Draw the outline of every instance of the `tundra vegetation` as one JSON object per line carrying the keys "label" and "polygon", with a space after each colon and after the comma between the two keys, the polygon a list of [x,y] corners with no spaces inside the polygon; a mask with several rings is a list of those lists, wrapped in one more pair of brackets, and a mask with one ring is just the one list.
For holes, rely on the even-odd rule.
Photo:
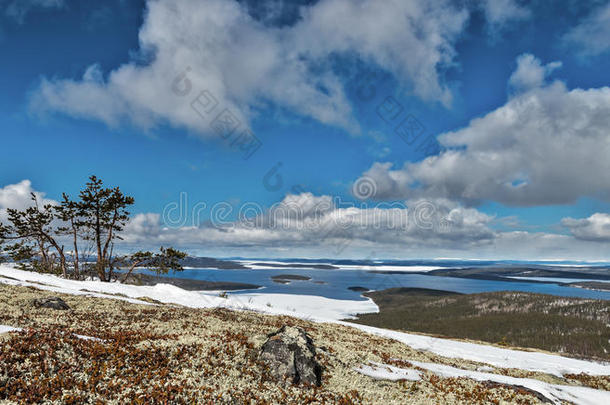
{"label": "tundra vegetation", "polygon": [[[467,370],[475,370],[485,365],[476,362],[439,356],[429,351],[419,351],[397,341],[372,335],[351,327],[329,323],[316,323],[291,317],[267,315],[250,311],[236,311],[220,308],[197,309],[152,302],[148,305],[131,303],[118,299],[51,293],[37,288],[0,284],[0,324],[18,326],[23,330],[0,335],[0,403],[52,403],[217,404],[378,404],[442,404],[502,403],[533,404],[545,402],[538,395],[520,386],[499,384],[465,378],[445,378],[420,368],[421,381],[390,381],[373,379],[354,370],[363,364],[380,363],[401,367],[411,367],[411,361],[442,364]],[[285,326],[299,327],[310,335],[316,346],[315,360],[323,367],[321,387],[278,382],[259,355],[270,334]],[[605,376],[571,375],[562,377],[536,372],[487,366],[486,371],[500,375],[536,379],[548,383],[609,389],[610,380]],[[31,301],[52,295],[60,296],[71,309],[64,311],[34,306]]]}

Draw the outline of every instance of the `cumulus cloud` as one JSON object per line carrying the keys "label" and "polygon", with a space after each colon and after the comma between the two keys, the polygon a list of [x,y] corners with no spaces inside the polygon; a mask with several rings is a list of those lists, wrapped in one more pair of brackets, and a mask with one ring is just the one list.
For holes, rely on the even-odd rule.
{"label": "cumulus cloud", "polygon": [[590,241],[610,241],[610,215],[605,213],[595,213],[589,217],[580,219],[564,218],[561,223],[570,230],[573,236],[578,239]]}
{"label": "cumulus cloud", "polygon": [[565,34],[563,41],[568,45],[577,47],[581,55],[586,56],[595,56],[607,52],[610,48],[610,2],[590,12],[591,14]]}
{"label": "cumulus cloud", "polygon": [[556,69],[562,66],[562,63],[557,61],[544,65],[542,65],[541,61],[531,54],[522,54],[517,59],[517,70],[509,77],[509,86],[516,92],[522,92],[540,87],[544,84],[546,77]]}
{"label": "cumulus cloud", "polygon": [[[246,128],[259,109],[274,105],[354,133],[360,130],[344,91],[342,80],[333,72],[331,60],[337,55],[357,58],[394,74],[401,84],[423,99],[450,104],[451,92],[442,79],[444,70],[451,64],[455,55],[454,44],[468,19],[468,10],[455,8],[449,0],[426,2],[388,0],[381,4],[374,0],[324,0],[299,9],[299,17],[293,24],[279,27],[252,16],[247,6],[232,0],[150,0],[139,35],[141,55],[149,55],[149,64],[134,60],[104,75],[97,65],[89,67],[80,80],[64,79],[43,79],[30,102],[34,111],[57,111],[77,117],[100,120],[113,127],[127,122],[146,129],[165,123],[205,135],[213,134],[212,120],[220,110],[229,109],[234,121]],[[213,114],[202,118],[189,105],[203,91],[207,92],[198,105],[204,110],[218,104]]]}
{"label": "cumulus cloud", "polygon": [[[408,162],[398,169],[387,163],[376,163],[362,175],[373,179],[377,185],[375,199],[422,198],[445,198],[461,201],[469,205],[488,200],[516,206],[525,206],[572,203],[580,197],[590,197],[610,200],[610,178],[601,174],[610,171],[610,162],[607,158],[610,152],[610,87],[569,90],[561,81],[548,84],[542,84],[511,97],[506,104],[480,118],[473,119],[467,127],[440,135],[438,139],[443,148],[440,153],[415,163]],[[527,65],[540,73],[540,69],[549,69],[538,61],[526,57],[521,60],[520,67],[513,77],[530,84],[539,82],[539,76],[527,81],[523,66]]]}
{"label": "cumulus cloud", "polygon": [[57,204],[57,202],[53,200],[45,198],[45,193],[37,191],[33,188],[30,180],[22,180],[21,182],[4,186],[5,187],[0,188],[0,222],[6,222],[7,218],[7,208],[18,209],[23,209],[32,206],[31,194],[34,193],[40,205],[51,204]]}
{"label": "cumulus cloud", "polygon": [[501,259],[514,259],[514,252],[518,252],[521,259],[573,260],[607,260],[610,256],[598,244],[577,236],[519,230],[502,232],[493,228],[497,218],[446,199],[418,199],[399,204],[382,203],[371,205],[344,206],[335,198],[304,193],[299,195],[290,195],[265,211],[255,210],[258,214],[233,221],[209,222],[199,226],[168,227],[158,214],[141,214],[136,216],[124,231],[125,245],[121,248],[140,247],[153,248],[161,244],[178,246],[202,254],[213,252],[218,255],[302,257],[395,257],[399,258],[450,257]]}
{"label": "cumulus cloud", "polygon": [[[344,204],[329,196],[315,196],[309,192],[298,195],[288,195],[282,200],[266,210],[243,210],[235,221],[214,221],[215,214],[211,212],[212,221],[200,226],[169,227],[164,225],[160,216],[155,214],[138,214],[125,229],[124,240],[132,244],[156,244],[170,243],[185,246],[228,247],[257,247],[270,248],[277,246],[324,251],[330,254],[348,247],[368,246],[380,249],[391,247],[419,246],[451,248],[461,248],[489,243],[494,237],[494,233],[488,226],[493,218],[474,209],[462,207],[458,204],[447,200],[415,200],[400,204],[381,203],[373,206]],[[249,212],[256,215],[245,215]]]}
{"label": "cumulus cloud", "polygon": [[6,15],[15,19],[21,24],[28,12],[35,8],[59,8],[64,6],[64,0],[0,0],[0,8],[3,8]]}

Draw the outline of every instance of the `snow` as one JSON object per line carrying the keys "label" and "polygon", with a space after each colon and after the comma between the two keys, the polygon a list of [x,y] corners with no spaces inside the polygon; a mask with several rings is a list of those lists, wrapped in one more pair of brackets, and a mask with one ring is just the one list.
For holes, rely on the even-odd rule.
{"label": "snow", "polygon": [[583,279],[565,278],[543,277],[537,277],[515,276],[507,276],[506,278],[521,280],[526,281],[540,281],[553,282],[562,283],[585,282],[599,282],[610,283],[610,280]]}
{"label": "snow", "polygon": [[76,337],[83,340],[104,342],[104,340],[96,337],[84,336],[86,335],[72,334]]}
{"label": "snow", "polygon": [[[610,392],[584,387],[551,384],[539,380],[524,378],[519,378],[477,371],[465,370],[446,365],[413,361],[409,361],[413,366],[425,369],[439,376],[449,378],[456,377],[464,377],[479,381],[492,381],[498,383],[524,387],[537,392],[557,404],[567,401],[584,405],[610,404]],[[400,380],[401,376],[414,377],[416,372],[419,379],[420,375],[416,369],[400,368],[378,363],[372,363],[372,365],[363,365],[354,370],[377,379]]]}
{"label": "snow", "polygon": [[[354,315],[360,313],[375,313],[379,312],[377,305],[370,299],[358,301],[354,300],[342,300],[310,295],[283,294],[275,293],[249,293],[231,294],[229,291],[228,296],[231,301],[238,301],[243,305],[254,305],[257,307],[266,307],[268,311],[279,310],[293,314],[298,313],[328,319],[350,319],[355,318]],[[218,296],[217,292],[200,292],[200,294],[210,296]]]}
{"label": "snow", "polygon": [[[433,270],[442,269],[442,267],[436,266],[420,266],[414,265],[410,266],[400,265],[367,265],[363,264],[353,265],[338,264],[326,262],[313,263],[309,263],[270,261],[262,261],[240,260],[239,263],[254,270],[263,269],[267,270],[271,269],[275,269],[279,270],[284,269],[290,269],[290,265],[298,265],[299,269],[318,270],[314,265],[331,265],[339,268],[336,270],[354,270],[377,271],[391,271],[414,272],[425,272]],[[267,265],[261,265],[260,263],[281,265],[283,267],[275,267]]]}
{"label": "snow", "polygon": [[158,284],[154,286],[138,286],[125,284],[94,281],[82,281],[68,280],[52,275],[19,270],[5,265],[0,265],[0,276],[12,277],[14,280],[0,277],[0,283],[33,286],[40,289],[61,293],[118,299],[141,304],[151,304],[137,298],[146,297],[165,303],[176,304],[188,307],[199,308],[224,307],[234,309],[243,309],[281,315],[289,315],[307,319],[314,317],[318,317],[324,320],[334,320],[352,318],[354,313],[362,313],[379,312],[378,306],[370,299],[364,300],[341,300],[309,295],[273,294],[256,293],[246,294],[229,294],[228,298],[220,298],[217,292],[207,292],[187,291],[175,286],[167,284]]}
{"label": "snow", "polygon": [[457,358],[484,363],[497,367],[506,368],[513,368],[546,373],[561,377],[565,374],[574,374],[585,373],[591,375],[610,375],[610,364],[576,359],[551,354],[508,349],[493,346],[407,333],[378,328],[346,322],[336,321],[341,324],[354,327],[365,332],[399,341],[417,350],[428,351],[444,357]]}
{"label": "snow", "polygon": [[16,331],[20,331],[23,329],[4,325],[0,325],[0,334]]}
{"label": "snow", "polygon": [[574,359],[551,354],[515,350],[486,345],[420,335],[383,329],[341,321],[349,315],[358,312],[377,312],[378,308],[372,300],[364,301],[336,300],[315,296],[255,293],[249,294],[229,294],[226,299],[211,294],[184,290],[168,284],[158,284],[154,286],[139,286],[93,281],[80,281],[68,280],[52,275],[19,270],[6,265],[0,265],[0,279],[0,283],[35,287],[40,289],[63,293],[117,299],[142,304],[152,305],[137,298],[148,297],[161,302],[195,308],[220,307],[239,310],[249,310],[276,315],[287,315],[316,322],[331,322],[359,329],[365,332],[399,341],[417,350],[428,351],[444,357],[465,359],[503,368],[514,368],[551,374],[559,376],[567,373],[597,375],[610,375],[610,364]]}
{"label": "snow", "polygon": [[[6,325],[0,325],[0,334],[11,332],[18,332],[23,330],[22,328],[14,327]],[[76,337],[80,339],[87,340],[99,341],[103,341],[103,339],[99,339],[99,338],[82,335],[76,334],[72,334]]]}
{"label": "snow", "polygon": [[369,266],[363,265],[341,265],[339,269],[352,270],[356,270],[375,271],[379,272],[386,271],[415,272],[427,272],[429,271],[443,269],[443,267],[435,266],[423,266],[413,265],[409,266],[393,265],[373,265]]}
{"label": "snow", "polygon": [[418,381],[421,380],[421,374],[419,371],[412,369],[403,369],[388,365],[377,363],[373,363],[370,365],[363,365],[353,370],[365,375],[366,375],[375,379],[382,379],[395,381],[400,380]]}

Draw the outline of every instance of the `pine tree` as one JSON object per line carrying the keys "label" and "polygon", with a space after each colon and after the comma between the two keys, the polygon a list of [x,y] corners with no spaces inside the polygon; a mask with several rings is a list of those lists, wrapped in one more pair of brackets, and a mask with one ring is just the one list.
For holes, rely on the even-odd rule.
{"label": "pine tree", "polygon": [[23,248],[27,246],[27,242],[32,242],[37,246],[39,254],[41,258],[41,265],[44,270],[50,272],[54,272],[54,263],[53,256],[49,254],[48,245],[52,246],[59,256],[61,272],[65,278],[67,274],[66,262],[63,246],[60,246],[54,236],[54,230],[52,224],[55,218],[53,206],[50,204],[46,204],[40,209],[36,195],[32,192],[31,197],[34,205],[22,211],[11,208],[7,209],[8,217],[11,226],[5,228],[4,235],[5,239],[22,240],[21,246],[15,246],[16,251],[24,252]]}
{"label": "pine tree", "polygon": [[54,207],[57,218],[62,221],[62,225],[56,228],[56,233],[59,235],[65,235],[72,238],[73,250],[73,263],[74,275],[76,279],[80,278],[79,254],[78,241],[83,231],[84,224],[82,219],[83,215],[83,211],[80,202],[72,201],[66,193],[63,193],[60,205]]}
{"label": "pine tree", "polygon": [[116,240],[121,239],[119,234],[129,219],[129,213],[126,208],[134,203],[133,197],[124,195],[118,187],[112,188],[104,188],[102,180],[93,175],[89,179],[85,189],[80,192],[79,212],[82,217],[81,225],[86,232],[85,239],[94,241],[97,254],[96,269],[100,281],[110,281],[110,246]]}
{"label": "pine tree", "polygon": [[122,258],[120,264],[127,267],[127,271],[121,280],[121,282],[125,282],[136,267],[145,267],[150,270],[154,271],[158,274],[167,274],[170,270],[179,271],[183,270],[180,261],[186,257],[186,253],[170,248],[161,247],[159,253],[155,253],[148,251],[140,251]]}
{"label": "pine tree", "polygon": [[[47,204],[40,208],[35,194],[32,193],[33,206],[21,211],[16,209],[7,209],[10,225],[0,224],[0,245],[7,241],[16,241],[13,245],[8,246],[4,250],[9,257],[23,268],[47,272],[56,272],[56,261],[59,256],[59,268],[64,277],[68,277],[68,268],[64,246],[59,243],[57,238],[70,237],[73,247],[73,258],[74,278],[79,279],[83,271],[83,265],[79,261],[79,242],[85,240],[91,242],[98,254],[94,267],[100,281],[113,281],[113,268],[124,268],[128,271],[120,280],[125,281],[137,266],[144,266],[155,271],[159,274],[164,274],[171,270],[182,270],[180,262],[187,254],[171,248],[161,247],[158,253],[142,251],[122,257],[113,257],[114,241],[121,240],[120,233],[129,220],[129,213],[126,208],[134,203],[133,197],[124,195],[118,187],[112,188],[103,187],[103,181],[92,175],[84,188],[80,193],[78,202],[71,200],[67,194],[62,193],[62,201],[57,205]],[[50,249],[54,249],[56,253],[50,253]]]}

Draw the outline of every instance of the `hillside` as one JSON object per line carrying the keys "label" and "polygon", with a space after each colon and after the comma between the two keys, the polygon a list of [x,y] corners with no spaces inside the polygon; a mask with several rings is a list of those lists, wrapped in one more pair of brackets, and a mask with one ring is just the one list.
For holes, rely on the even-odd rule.
{"label": "hillside", "polygon": [[[577,403],[607,403],[610,398],[610,366],[532,351],[518,351],[471,343],[382,330],[335,321],[312,320],[272,313],[274,309],[238,310],[217,307],[218,302],[234,303],[219,298],[207,308],[194,308],[174,303],[182,290],[186,297],[193,293],[176,288],[131,286],[118,293],[123,286],[54,280],[61,288],[42,281],[27,280],[33,273],[10,271],[3,265],[0,269],[0,324],[20,329],[0,334],[2,345],[0,356],[0,399],[18,402],[82,403],[100,400],[118,403],[401,403],[530,403],[571,401]],[[323,368],[321,387],[295,385],[271,379],[267,365],[260,360],[260,350],[270,334],[287,325],[300,327],[308,333],[316,347],[316,358]],[[35,307],[32,300],[51,296],[62,298],[71,309],[61,310]],[[156,288],[166,292],[167,303],[136,295]]]}
{"label": "hillside", "polygon": [[383,291],[368,292],[363,295],[373,299],[380,309],[380,313],[360,315],[355,322],[378,327],[434,334],[454,338],[466,338],[513,346],[530,347],[559,352],[568,355],[610,361],[610,301],[561,297],[549,295],[509,291],[469,294],[460,294],[443,291],[412,288],[396,288]]}

